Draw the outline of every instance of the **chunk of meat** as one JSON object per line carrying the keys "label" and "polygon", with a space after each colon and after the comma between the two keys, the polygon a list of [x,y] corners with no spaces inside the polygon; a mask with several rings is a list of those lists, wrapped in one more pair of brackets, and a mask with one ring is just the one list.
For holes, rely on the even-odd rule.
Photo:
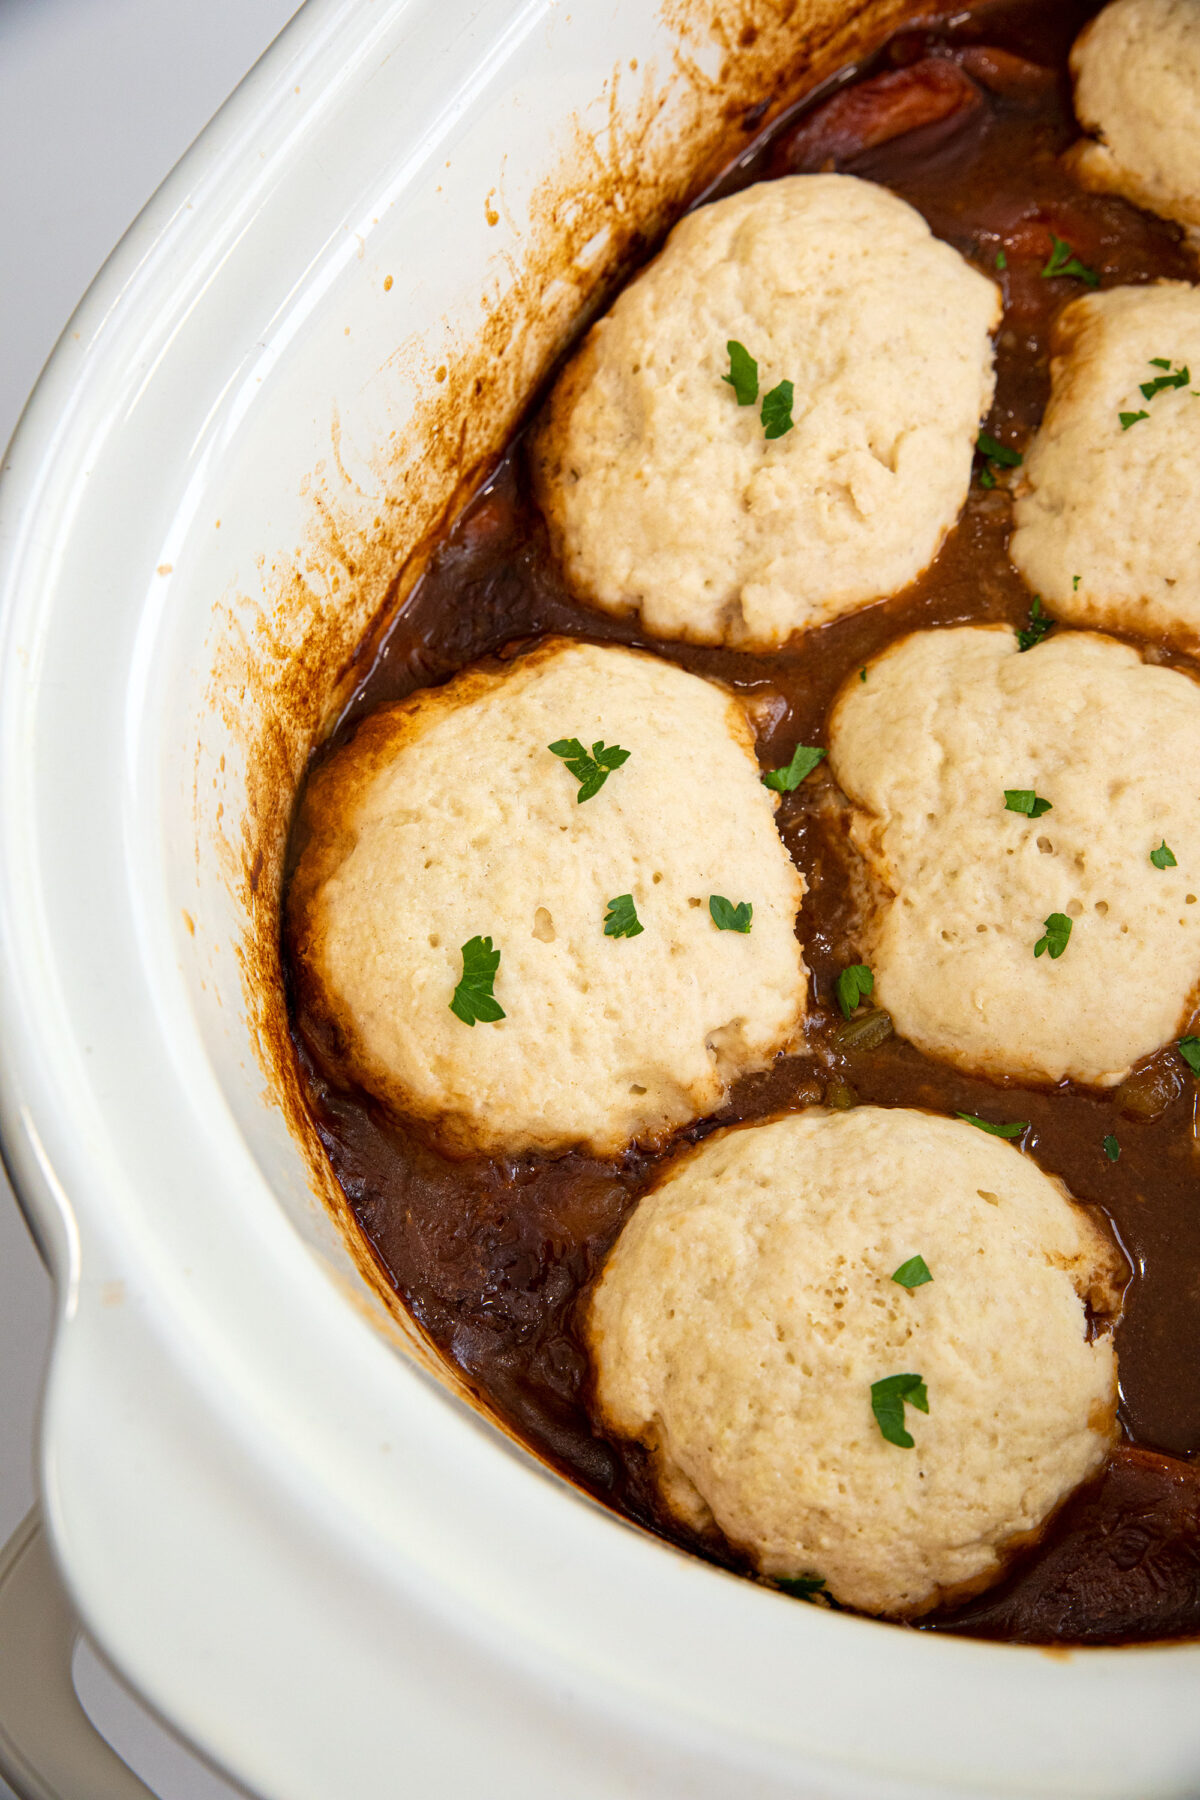
{"label": "chunk of meat", "polygon": [[1054,68],[1033,62],[1011,52],[993,46],[979,45],[967,47],[957,53],[956,61],[977,83],[990,92],[1014,100],[1041,101],[1059,78]]}
{"label": "chunk of meat", "polygon": [[918,129],[951,120],[958,122],[973,113],[983,103],[979,88],[955,63],[943,57],[931,57],[844,90],[804,119],[794,132],[784,135],[776,149],[776,172],[810,172],[840,166],[865,152]]}
{"label": "chunk of meat", "polygon": [[1200,1636],[1200,1467],[1130,1445],[1116,1450],[1100,1478],[1071,1499],[1059,1514],[1033,1563],[1020,1569],[989,1594],[929,1623],[973,1635],[1027,1643],[1100,1644]]}

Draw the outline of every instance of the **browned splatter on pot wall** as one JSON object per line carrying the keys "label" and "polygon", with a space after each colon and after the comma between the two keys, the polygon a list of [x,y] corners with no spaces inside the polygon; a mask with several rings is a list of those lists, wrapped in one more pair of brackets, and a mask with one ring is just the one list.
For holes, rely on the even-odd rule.
{"label": "browned splatter on pot wall", "polygon": [[[295,789],[309,756],[346,699],[352,657],[363,640],[377,639],[425,567],[430,544],[475,491],[562,352],[633,269],[646,260],[672,220],[786,104],[857,57],[922,7],[909,0],[741,0],[741,4],[664,0],[661,16],[677,40],[671,67],[616,65],[602,87],[608,117],[598,129],[574,119],[567,148],[536,188],[520,245],[523,253],[480,297],[484,323],[457,355],[433,354],[418,340],[399,345],[389,361],[420,373],[424,396],[406,424],[373,458],[383,500],[366,500],[339,465],[336,422],[331,422],[333,476],[322,466],[306,483],[309,520],[303,547],[264,572],[270,603],[256,608],[244,596],[215,610],[210,703],[245,756],[247,805],[219,815],[215,849],[246,924],[238,952],[245,1009],[270,1103],[279,1105],[309,1165],[313,1184],[366,1280],[384,1298],[411,1348],[446,1381],[447,1366],[414,1341],[416,1328],[363,1244],[303,1104],[288,1027],[278,950],[281,873]],[[503,168],[478,199],[505,213]]]}

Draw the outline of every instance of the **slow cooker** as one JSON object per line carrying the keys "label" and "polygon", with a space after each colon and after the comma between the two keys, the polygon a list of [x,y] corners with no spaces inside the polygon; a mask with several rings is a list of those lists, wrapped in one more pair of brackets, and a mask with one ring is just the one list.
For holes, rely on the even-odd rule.
{"label": "slow cooker", "polygon": [[[251,1792],[281,1800],[427,1795],[616,1796],[1181,1796],[1200,1792],[1200,1646],[1057,1652],[922,1635],[785,1601],[628,1528],[536,1462],[458,1392],[358,1248],[294,1087],[275,953],[280,866],[291,797],[310,746],[336,715],[349,649],[404,597],[431,533],[467,496],[554,358],[632,260],[768,112],[918,8],[898,0],[748,0],[720,9],[672,0],[310,0],[137,221],[73,319],[19,427],[0,491],[0,1056],[4,1156],[58,1289],[40,1458],[44,1530],[77,1617],[119,1673],[180,1733]],[[11,1555],[0,1604],[10,1626],[52,1593],[32,1530]],[[93,1775],[92,1794],[142,1792],[113,1760]],[[65,1655],[66,1627],[46,1631],[45,1657]]]}

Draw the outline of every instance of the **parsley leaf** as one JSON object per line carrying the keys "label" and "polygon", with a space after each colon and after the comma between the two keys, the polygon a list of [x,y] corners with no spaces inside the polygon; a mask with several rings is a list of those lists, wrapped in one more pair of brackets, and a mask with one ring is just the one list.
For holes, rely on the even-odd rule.
{"label": "parsley leaf", "polygon": [[1071,917],[1055,911],[1044,920],[1044,936],[1037,941],[1034,952],[1035,957],[1040,957],[1047,949],[1052,960],[1057,960],[1064,952],[1071,934],[1072,926]]}
{"label": "parsley leaf", "polygon": [[[1140,385],[1140,390],[1144,398],[1149,400],[1165,389],[1188,387],[1191,378],[1189,368],[1185,365],[1170,373],[1162,375]],[[1152,366],[1170,370],[1172,365],[1164,359],[1149,359]]]}
{"label": "parsley leaf", "polygon": [[492,938],[476,936],[462,946],[463,974],[454,991],[449,1009],[467,1025],[473,1027],[476,1022],[498,1022],[507,1016],[494,997],[493,986],[502,953],[494,948]]}
{"label": "parsley leaf", "polygon": [[1042,278],[1070,277],[1080,280],[1090,287],[1098,287],[1101,279],[1098,273],[1083,263],[1074,253],[1069,243],[1052,233],[1052,249],[1049,259],[1040,272]]}
{"label": "parsley leaf", "polygon": [[638,919],[634,902],[630,894],[622,894],[608,901],[603,926],[604,936],[612,938],[634,938],[645,930]]}
{"label": "parsley leaf", "polygon": [[792,792],[814,770],[827,753],[825,749],[796,745],[789,764],[768,771],[762,775],[762,782],[771,789],[780,792]]}
{"label": "parsley leaf", "polygon": [[972,1125],[992,1135],[1008,1140],[1017,1139],[1029,1126],[1029,1121],[1018,1121],[1003,1123],[989,1122],[978,1116],[959,1111],[955,1116],[959,1119]]}
{"label": "parsley leaf", "polygon": [[1048,632],[1054,621],[1043,611],[1040,595],[1035,595],[1032,607],[1028,626],[1017,631],[1018,651],[1025,652],[1039,644]]}
{"label": "parsley leaf", "polygon": [[594,742],[590,756],[577,738],[558,740],[547,747],[551,753],[563,759],[569,771],[580,784],[576,802],[582,804],[600,791],[611,772],[627,761],[631,753],[617,746],[605,746],[602,741]]}
{"label": "parsley leaf", "polygon": [[1033,790],[1004,790],[1006,810],[1025,815],[1031,818],[1037,818],[1052,809],[1052,803],[1036,794]]}
{"label": "parsley leaf", "polygon": [[867,965],[851,965],[841,971],[837,979],[836,988],[838,1003],[844,1018],[849,1019],[859,1003],[873,992],[874,984],[873,973]]}
{"label": "parsley leaf", "polygon": [[901,1373],[884,1378],[871,1385],[871,1407],[882,1435],[889,1442],[904,1448],[914,1448],[914,1440],[905,1428],[904,1407],[906,1402],[928,1415],[929,1409],[927,1392],[922,1376],[912,1373]]}
{"label": "parsley leaf", "polygon": [[813,1574],[792,1578],[776,1578],[775,1584],[778,1589],[798,1599],[812,1601],[826,1586],[825,1578]]}
{"label": "parsley leaf", "polygon": [[1127,431],[1132,425],[1149,418],[1149,413],[1144,410],[1135,412],[1123,411],[1119,413],[1120,423],[1123,431]]}
{"label": "parsley leaf", "polygon": [[859,678],[861,682],[866,682],[868,676],[868,672],[866,666],[859,671]]}
{"label": "parsley leaf", "polygon": [[753,908],[751,903],[747,901],[734,905],[727,898],[714,894],[709,899],[710,914],[718,930],[725,931],[733,931],[745,934],[750,933]]}
{"label": "parsley leaf", "polygon": [[1081,581],[1081,576],[1077,574],[1072,577],[1072,583],[1073,591],[1077,592]]}
{"label": "parsley leaf", "polygon": [[990,466],[985,463],[980,472],[980,485],[987,490],[992,490],[997,486],[996,478]]}
{"label": "parsley leaf", "polygon": [[739,406],[753,405],[758,396],[758,364],[742,344],[731,339],[726,346],[730,359],[730,373],[722,377],[723,381],[732,386]]}
{"label": "parsley leaf", "polygon": [[924,1260],[920,1255],[916,1255],[902,1264],[891,1277],[892,1282],[901,1285],[910,1291],[931,1281],[933,1277]]}
{"label": "parsley leaf", "polygon": [[1163,840],[1158,848],[1150,852],[1150,861],[1155,868],[1161,870],[1177,866],[1177,860],[1173,853]]}
{"label": "parsley leaf", "polygon": [[1109,1134],[1103,1138],[1103,1150],[1108,1160],[1112,1163],[1116,1163],[1120,1155],[1120,1145],[1115,1135]]}
{"label": "parsley leaf", "polygon": [[1188,1036],[1178,1041],[1177,1047],[1181,1056],[1187,1065],[1195,1074],[1200,1075],[1200,1037]]}
{"label": "parsley leaf", "polygon": [[995,267],[1002,272],[1007,269],[1008,264],[1006,251],[1002,247],[998,252],[995,259]]}
{"label": "parsley leaf", "polygon": [[977,439],[977,451],[992,462],[1006,468],[1022,466],[1024,459],[1022,454],[1003,444],[986,432],[980,432]]}
{"label": "parsley leaf", "polygon": [[783,380],[764,397],[760,415],[766,440],[778,439],[793,429],[792,409],[794,397],[794,384],[789,380]]}

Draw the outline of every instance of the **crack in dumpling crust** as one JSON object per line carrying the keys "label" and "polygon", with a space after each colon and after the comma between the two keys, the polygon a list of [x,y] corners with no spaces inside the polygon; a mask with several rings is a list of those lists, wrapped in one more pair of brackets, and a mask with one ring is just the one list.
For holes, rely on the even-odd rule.
{"label": "crack in dumpling crust", "polygon": [[[875,996],[902,1033],[926,1053],[978,1072],[1032,1082],[1112,1085],[1183,1029],[1196,999],[1200,962],[1200,686],[1181,672],[1143,662],[1135,649],[1099,634],[1059,631],[1023,653],[1008,626],[919,631],[889,648],[843,689],[830,720],[830,765],[853,807],[849,832],[871,875],[862,951],[875,973]],[[1162,843],[1175,859],[1164,867],[1151,860]]]}
{"label": "crack in dumpling crust", "polygon": [[[534,447],[537,490],[569,581],[583,601],[615,614],[639,614],[648,629],[663,637],[764,648],[904,588],[931,562],[966,499],[977,427],[990,405],[994,382],[990,334],[1001,317],[997,287],[931,234],[918,212],[881,187],[845,175],[805,175],[763,183],[684,217],[656,261],[623,292],[561,377]],[[756,398],[744,405],[728,380],[731,341],[758,363]],[[764,399],[785,381],[792,383],[791,429],[768,439],[763,422]]]}
{"label": "crack in dumpling crust", "polygon": [[[1103,1322],[1117,1310],[1123,1263],[1101,1228],[1026,1156],[965,1123],[911,1110],[863,1107],[837,1114],[820,1108],[715,1135],[674,1163],[628,1220],[594,1291],[586,1321],[602,1417],[612,1431],[650,1446],[666,1506],[700,1531],[715,1523],[766,1577],[820,1577],[835,1600],[870,1612],[909,1616],[988,1584],[1003,1572],[1006,1551],[1035,1533],[1059,1502],[1100,1465],[1115,1437],[1116,1361],[1109,1333],[1089,1334],[1088,1308]],[[875,1384],[906,1373],[923,1380],[927,1411],[906,1407],[909,1447],[884,1437],[871,1399]],[[892,1279],[916,1253],[932,1278],[910,1289]]]}
{"label": "crack in dumpling crust", "polygon": [[[794,926],[805,887],[779,836],[744,711],[726,690],[642,652],[551,639],[501,667],[469,669],[446,686],[376,712],[310,780],[299,828],[304,848],[290,891],[288,924],[298,977],[345,1070],[398,1114],[416,1116],[452,1154],[582,1146],[609,1155],[634,1139],[648,1144],[720,1104],[734,1076],[767,1065],[797,1034],[805,1011],[806,971]],[[751,906],[747,929],[718,930],[708,904],[714,894]],[[561,742],[569,739],[606,774],[600,784]],[[450,1009],[464,980],[462,1011]]]}

